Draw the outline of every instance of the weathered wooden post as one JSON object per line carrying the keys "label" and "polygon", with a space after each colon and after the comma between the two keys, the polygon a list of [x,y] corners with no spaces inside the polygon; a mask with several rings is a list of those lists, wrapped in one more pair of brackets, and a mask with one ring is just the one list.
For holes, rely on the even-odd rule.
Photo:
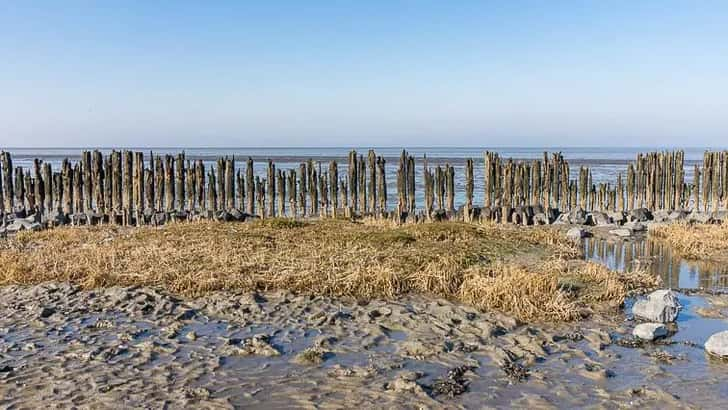
{"label": "weathered wooden post", "polygon": [[357,175],[359,179],[358,184],[359,192],[358,196],[359,202],[359,210],[362,215],[366,214],[367,206],[367,190],[366,175],[367,175],[366,168],[366,162],[363,156],[360,156],[358,163],[359,169]]}
{"label": "weathered wooden post", "polygon": [[308,180],[306,163],[301,162],[299,166],[299,205],[301,212],[302,217],[307,217],[307,204],[306,206],[307,198],[307,185]]}
{"label": "weathered wooden post", "polygon": [[466,198],[465,205],[463,209],[463,218],[465,222],[471,222],[472,211],[473,203],[473,192],[474,188],[473,173],[473,159],[467,158],[465,164],[465,194]]}
{"label": "weathered wooden post", "polygon": [[455,175],[454,168],[448,164],[446,164],[445,167],[446,191],[447,201],[447,210],[451,216],[455,213],[454,199],[455,195]]}
{"label": "weathered wooden post", "polygon": [[9,152],[2,151],[0,156],[2,160],[2,180],[3,200],[5,212],[13,212],[14,207],[13,172],[12,160],[11,155]]}
{"label": "weathered wooden post", "polygon": [[329,186],[330,192],[329,196],[332,204],[331,209],[331,217],[335,218],[337,217],[338,203],[338,166],[336,161],[330,161],[329,166]]}
{"label": "weathered wooden post", "polygon": [[441,166],[439,164],[435,169],[435,194],[437,201],[437,205],[439,210],[445,210],[445,179],[444,172]]}
{"label": "weathered wooden post", "polygon": [[311,215],[318,215],[319,213],[318,183],[318,174],[316,168],[314,167],[313,160],[309,159],[308,164],[307,171],[309,179],[308,184],[310,201],[311,203]]}
{"label": "weathered wooden post", "polygon": [[426,155],[423,161],[423,170],[425,202],[424,205],[426,221],[431,222],[432,220],[432,216],[434,197],[433,176],[428,166]]}
{"label": "weathered wooden post", "polygon": [[254,166],[252,158],[248,157],[246,164],[246,182],[247,198],[246,213],[250,215],[255,215],[255,197],[256,191],[255,186],[256,182],[254,178]]}
{"label": "weathered wooden post", "polygon": [[288,172],[288,187],[289,201],[289,205],[291,212],[291,216],[295,218],[298,214],[297,199],[298,199],[297,190],[296,180],[297,178],[295,169],[290,169]]}
{"label": "weathered wooden post", "polygon": [[372,214],[372,215],[376,214],[377,195],[376,192],[376,170],[377,172],[376,163],[376,155],[374,150],[370,149],[368,152],[368,164],[369,170],[368,193],[368,212]]}
{"label": "weathered wooden post", "polygon": [[216,188],[217,190],[216,177],[216,173],[214,167],[211,167],[208,174],[208,183],[207,192],[208,208],[212,213],[214,219],[218,216],[216,216],[218,209],[218,202]]}
{"label": "weathered wooden post", "polygon": [[246,188],[245,181],[245,177],[241,169],[236,170],[237,199],[237,203],[238,209],[242,212],[244,209],[246,202],[245,194]]}
{"label": "weathered wooden post", "polygon": [[277,169],[277,195],[278,199],[277,208],[277,215],[280,217],[285,217],[286,215],[285,205],[286,197],[286,186],[285,175],[283,170]]}
{"label": "weathered wooden post", "polygon": [[267,217],[275,217],[276,190],[275,177],[275,165],[269,158],[268,162],[267,173],[267,180],[268,202]]}
{"label": "weathered wooden post", "polygon": [[226,206],[227,210],[232,210],[235,206],[235,179],[234,156],[231,160],[226,157],[225,160],[225,188]]}
{"label": "weathered wooden post", "polygon": [[377,158],[377,180],[379,195],[378,193],[379,203],[379,211],[380,215],[386,214],[387,210],[387,195],[386,172],[385,170],[386,166],[386,160],[381,156]]}
{"label": "weathered wooden post", "polygon": [[416,195],[415,172],[415,162],[414,157],[407,155],[407,181],[406,185],[407,189],[407,212],[410,214],[414,214],[416,207]]}
{"label": "weathered wooden post", "polygon": [[359,195],[358,184],[359,179],[358,177],[359,167],[357,162],[358,158],[356,151],[353,150],[349,152],[347,173],[348,171],[348,177],[350,196],[350,201],[349,205],[353,211],[357,211],[358,203],[358,193]]}
{"label": "weathered wooden post", "polygon": [[700,169],[697,164],[694,167],[694,178],[693,185],[692,189],[694,197],[694,202],[693,211],[699,211],[700,207],[700,179],[701,173]]}

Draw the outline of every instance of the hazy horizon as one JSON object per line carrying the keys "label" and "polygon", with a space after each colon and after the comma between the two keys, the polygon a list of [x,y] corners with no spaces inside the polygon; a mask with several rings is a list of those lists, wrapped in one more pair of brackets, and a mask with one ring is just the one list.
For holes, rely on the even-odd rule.
{"label": "hazy horizon", "polygon": [[672,0],[635,2],[471,2],[395,1],[302,3],[286,1],[260,3],[132,2],[92,4],[84,2],[4,2],[0,7],[0,147],[206,147],[215,148],[370,147],[724,147],[728,133],[728,2],[684,2]]}

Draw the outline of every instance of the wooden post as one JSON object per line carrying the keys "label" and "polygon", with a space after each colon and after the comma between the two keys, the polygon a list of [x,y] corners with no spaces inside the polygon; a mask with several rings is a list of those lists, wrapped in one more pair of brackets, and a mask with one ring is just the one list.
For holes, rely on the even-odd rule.
{"label": "wooden post", "polygon": [[186,197],[185,190],[186,185],[185,182],[185,162],[185,154],[186,153],[182,152],[178,154],[176,161],[175,195],[176,199],[176,209],[180,211],[184,210],[186,206],[185,201]]}
{"label": "wooden post", "polygon": [[277,195],[278,199],[277,206],[277,215],[280,217],[285,217],[286,215],[285,207],[286,195],[286,190],[285,175],[283,170],[277,169]]}
{"label": "wooden post", "polygon": [[439,210],[443,210],[445,207],[445,181],[444,172],[439,164],[435,169],[435,194],[437,202],[437,206]]}
{"label": "wooden post", "polygon": [[491,154],[489,151],[485,151],[484,154],[484,204],[483,202],[484,207],[490,208],[492,205],[492,185],[491,162]]}
{"label": "wooden post", "polygon": [[455,186],[454,182],[455,178],[454,176],[455,172],[453,167],[446,163],[445,168],[446,189],[447,203],[447,209],[450,214],[454,214],[455,210],[454,201],[455,192],[454,190]]}
{"label": "wooden post", "polygon": [[82,185],[84,200],[84,209],[91,212],[93,204],[93,191],[92,178],[91,155],[91,151],[84,150],[82,153],[81,163],[82,171],[82,175],[83,181]]}
{"label": "wooden post", "polygon": [[[174,158],[169,154],[165,156],[165,174],[164,185],[166,193],[165,198],[165,211],[169,213],[174,210],[175,195],[174,176]],[[214,181],[214,177],[210,181]]]}
{"label": "wooden post", "polygon": [[427,221],[432,221],[432,215],[434,198],[433,175],[429,169],[427,161],[427,157],[425,155],[423,162],[423,172],[424,184],[425,204],[424,202],[425,216]]}
{"label": "wooden post", "polygon": [[465,165],[465,181],[466,199],[465,206],[463,210],[463,217],[465,222],[471,222],[472,211],[473,203],[473,192],[474,188],[473,173],[473,159],[467,158]]}
{"label": "wooden post", "polygon": [[359,170],[357,171],[358,183],[359,195],[358,193],[359,205],[359,210],[362,215],[366,214],[367,206],[367,186],[366,177],[367,173],[366,166],[366,162],[363,156],[360,156],[358,162]]}
{"label": "wooden post", "polygon": [[374,150],[370,149],[368,152],[368,166],[369,170],[368,193],[368,212],[372,214],[376,214],[376,207],[377,201],[376,186],[376,155]]}
{"label": "wooden post", "polygon": [[397,185],[398,203],[397,207],[398,215],[398,219],[406,209],[406,161],[405,156],[403,151],[400,157],[399,165],[397,173]]}
{"label": "wooden post", "polygon": [[73,205],[74,213],[79,213],[83,212],[83,204],[82,181],[82,173],[80,164],[76,163],[73,167],[72,189],[73,191]]}
{"label": "wooden post", "polygon": [[319,215],[318,189],[318,175],[313,163],[313,162],[310,158],[308,162],[307,172],[309,180],[307,185],[308,185],[311,207],[311,215]]}
{"label": "wooden post", "polygon": [[73,172],[70,163],[68,159],[64,159],[62,165],[62,175],[63,183],[62,187],[63,197],[62,201],[63,203],[63,210],[64,214],[69,215],[73,213]]}
{"label": "wooden post", "polygon": [[267,169],[267,180],[268,202],[267,217],[275,217],[276,195],[275,166],[273,162],[269,158]]}
{"label": "wooden post", "polygon": [[[108,183],[107,176],[104,171],[104,162],[102,153],[96,149],[93,154],[92,163],[92,171],[94,187],[94,194],[96,205],[96,210],[98,214],[102,216],[106,213],[105,204],[105,192],[106,190],[105,185]],[[48,173],[48,177],[45,181],[51,181],[51,172],[49,168]],[[50,195],[50,190],[46,189],[46,193]],[[47,206],[46,209],[50,209]]]}
{"label": "wooden post", "polygon": [[252,158],[248,157],[246,164],[246,182],[247,198],[246,213],[250,215],[255,215],[255,195],[256,191],[255,187],[254,170],[254,166]]}
{"label": "wooden post", "polygon": [[692,192],[694,196],[694,202],[693,211],[699,211],[700,207],[700,180],[701,172],[699,166],[696,164],[694,167],[694,179],[693,183]]}
{"label": "wooden post", "polygon": [[358,183],[359,179],[358,176],[359,168],[357,160],[358,160],[357,154],[355,150],[349,151],[348,164],[348,169],[347,167],[348,176],[350,196],[350,202],[349,206],[355,211],[359,210],[358,209],[358,194],[359,196]]}
{"label": "wooden post", "polygon": [[381,156],[377,158],[377,177],[379,205],[379,213],[384,215],[387,211],[387,198],[386,170],[386,160]]}
{"label": "wooden post", "polygon": [[197,160],[196,173],[197,190],[198,198],[198,204],[204,213],[208,208],[205,200],[206,176],[207,175],[206,171],[205,166],[202,160]]}
{"label": "wooden post", "polygon": [[299,163],[299,206],[301,213],[302,218],[307,216],[307,193],[308,179],[307,168],[306,163]]}
{"label": "wooden post", "polygon": [[231,211],[235,206],[235,180],[234,157],[229,159],[225,156],[225,171],[226,209]]}
{"label": "wooden post", "polygon": [[[45,193],[44,196],[44,208],[46,212],[51,213],[54,209],[53,182],[53,174],[51,164],[47,162],[43,164],[43,185]],[[0,193],[2,190],[0,188]]]}
{"label": "wooden post", "polygon": [[288,172],[288,184],[289,206],[291,211],[291,215],[294,219],[298,213],[297,201],[298,197],[297,193],[296,176],[296,170],[291,168]]}
{"label": "wooden post", "polygon": [[320,213],[319,217],[324,219],[327,215],[329,205],[328,196],[328,182],[328,173],[323,171],[322,168],[321,162],[318,162],[318,172],[319,178],[318,182],[319,186],[318,192],[319,190],[321,200]]}
{"label": "wooden post", "polygon": [[2,161],[2,191],[4,212],[12,213],[14,209],[13,175],[12,174],[13,171],[11,153],[3,151],[0,154],[0,158]]}
{"label": "wooden post", "polygon": [[332,204],[331,209],[331,215],[333,218],[337,218],[338,200],[338,166],[336,161],[330,161],[329,166],[329,186],[330,192],[329,196]]}
{"label": "wooden post", "polygon": [[217,187],[216,192],[217,198],[217,202],[216,206],[218,210],[226,210],[226,178],[225,176],[226,162],[224,158],[219,158],[216,160],[217,166],[217,172],[216,177]]}
{"label": "wooden post", "polygon": [[212,166],[208,174],[208,183],[207,192],[208,208],[212,213],[215,219],[218,209],[218,201],[216,189],[217,189],[216,178],[216,174],[215,170]]}
{"label": "wooden post", "polygon": [[415,173],[415,162],[414,157],[408,155],[407,162],[407,197],[408,203],[407,210],[409,214],[414,214],[416,207],[416,196]]}
{"label": "wooden post", "polygon": [[[238,169],[236,178],[237,180],[236,184],[237,186],[237,193],[238,197],[237,201],[238,209],[242,212],[246,204],[245,199],[245,194],[246,188],[245,181],[245,177],[242,170]],[[292,208],[293,210],[293,205]]]}
{"label": "wooden post", "polygon": [[196,173],[196,164],[194,160],[186,159],[185,184],[186,182],[186,210],[191,212],[196,209],[197,190]]}
{"label": "wooden post", "polygon": [[617,201],[616,205],[617,207],[617,211],[624,211],[624,188],[622,180],[622,175],[623,174],[619,173],[617,179]]}

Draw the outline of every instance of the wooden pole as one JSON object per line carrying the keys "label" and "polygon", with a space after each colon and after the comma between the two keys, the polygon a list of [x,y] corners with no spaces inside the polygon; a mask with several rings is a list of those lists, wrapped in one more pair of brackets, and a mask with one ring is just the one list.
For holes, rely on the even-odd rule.
{"label": "wooden pole", "polygon": [[376,165],[376,154],[374,150],[370,149],[368,152],[368,167],[369,171],[368,192],[368,212],[372,214],[376,214],[377,195],[376,190],[377,190],[376,173],[377,170]]}
{"label": "wooden pole", "polygon": [[463,210],[463,217],[465,222],[471,222],[472,211],[473,203],[474,178],[473,173],[473,159],[467,158],[465,165],[465,179],[466,201],[465,206]]}
{"label": "wooden pole", "polygon": [[246,182],[247,198],[246,213],[250,215],[255,215],[255,192],[256,194],[255,184],[256,182],[254,178],[254,166],[252,158],[248,157],[246,164]]}
{"label": "wooden pole", "polygon": [[387,195],[386,172],[386,160],[381,156],[377,158],[377,180],[379,195],[378,193],[379,203],[379,213],[383,214],[387,212]]}
{"label": "wooden pole", "polygon": [[335,218],[337,217],[338,201],[338,166],[336,161],[331,161],[329,164],[329,184],[330,194],[329,196],[332,204],[331,209],[331,217]]}

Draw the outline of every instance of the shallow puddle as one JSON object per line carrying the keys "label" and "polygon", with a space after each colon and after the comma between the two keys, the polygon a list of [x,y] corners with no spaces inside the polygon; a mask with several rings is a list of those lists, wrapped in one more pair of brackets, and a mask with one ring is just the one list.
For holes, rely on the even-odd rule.
{"label": "shallow puddle", "polygon": [[645,269],[660,277],[663,282],[662,287],[677,289],[703,289],[713,291],[728,291],[728,266],[708,261],[697,261],[687,260],[675,254],[667,245],[662,242],[645,238],[638,238],[631,240],[627,240],[595,238],[585,238],[583,243],[585,259],[600,262],[615,270],[626,271],[637,269]]}

